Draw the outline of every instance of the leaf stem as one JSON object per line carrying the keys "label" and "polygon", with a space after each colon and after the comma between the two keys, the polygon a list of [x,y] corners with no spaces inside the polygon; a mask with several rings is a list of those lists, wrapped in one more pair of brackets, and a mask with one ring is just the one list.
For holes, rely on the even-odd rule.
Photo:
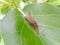
{"label": "leaf stem", "polygon": [[26,14],[19,8],[17,8],[23,15],[25,18]]}
{"label": "leaf stem", "polygon": [[21,10],[15,2],[13,2],[16,9],[17,9],[21,12],[24,17],[27,15],[22,11],[22,8]]}

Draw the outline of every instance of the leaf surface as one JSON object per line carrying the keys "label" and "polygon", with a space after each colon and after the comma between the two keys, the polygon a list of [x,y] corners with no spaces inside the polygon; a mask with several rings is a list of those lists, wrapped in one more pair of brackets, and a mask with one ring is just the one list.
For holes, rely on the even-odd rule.
{"label": "leaf surface", "polygon": [[56,6],[60,5],[60,0],[49,0],[48,2],[53,5],[57,5]]}
{"label": "leaf surface", "polygon": [[16,9],[11,9],[6,15],[3,20],[2,25],[2,30],[1,30],[3,38],[5,45],[45,45],[44,42],[43,40],[42,42],[42,37],[35,33],[34,29],[31,27],[23,17],[21,13]]}
{"label": "leaf surface", "polygon": [[28,14],[29,11],[34,19],[35,19],[39,26],[40,33],[43,37],[46,43],[46,45],[60,45],[60,34],[59,36],[60,32],[60,20],[59,22],[60,18],[60,8],[58,7],[56,7],[46,3],[41,3],[43,4],[32,4],[25,6],[26,7],[22,10],[26,13],[24,14]]}
{"label": "leaf surface", "polygon": [[6,14],[9,10],[10,9],[9,5],[5,4],[1,7],[1,12],[2,14]]}
{"label": "leaf surface", "polygon": [[21,4],[20,3],[21,0],[5,0],[8,2],[13,2],[13,1],[17,4]]}

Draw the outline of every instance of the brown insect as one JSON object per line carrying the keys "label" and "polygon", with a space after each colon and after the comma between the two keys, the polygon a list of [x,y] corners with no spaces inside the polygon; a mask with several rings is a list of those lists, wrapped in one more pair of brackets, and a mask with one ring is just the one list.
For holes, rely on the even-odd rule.
{"label": "brown insect", "polygon": [[39,30],[38,25],[34,19],[32,17],[29,11],[27,16],[25,16],[26,21],[35,29],[36,33],[39,33]]}

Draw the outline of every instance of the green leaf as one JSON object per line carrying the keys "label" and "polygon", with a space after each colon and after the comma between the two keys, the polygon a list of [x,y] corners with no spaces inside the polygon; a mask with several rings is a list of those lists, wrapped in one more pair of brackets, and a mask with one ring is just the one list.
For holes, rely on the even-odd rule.
{"label": "green leaf", "polygon": [[1,12],[1,6],[0,8],[0,14]]}
{"label": "green leaf", "polygon": [[16,9],[11,9],[6,15],[3,20],[2,24],[1,28],[2,26],[2,30],[1,30],[3,38],[5,45],[45,45],[43,40],[42,37],[35,33],[34,29],[27,23],[20,12]]}
{"label": "green leaf", "polygon": [[55,2],[60,0],[47,0],[50,2]]}
{"label": "green leaf", "polygon": [[5,0],[8,2],[12,2],[13,1],[17,4],[21,4],[20,3],[21,0]]}
{"label": "green leaf", "polygon": [[1,9],[1,13],[4,14],[6,14],[9,10],[10,9],[9,5],[5,4],[4,4]]}
{"label": "green leaf", "polygon": [[1,19],[0,21],[0,43],[1,41]]}
{"label": "green leaf", "polygon": [[33,3],[34,3],[38,0],[28,0],[31,1]]}
{"label": "green leaf", "polygon": [[30,12],[33,18],[35,19],[39,26],[40,32],[40,33],[44,39],[46,44],[47,45],[60,45],[60,20],[59,22],[60,18],[60,8],[58,7],[53,6],[49,4],[44,3],[40,4],[32,4],[25,6],[25,8],[23,10],[27,16],[28,12]]}
{"label": "green leaf", "polygon": [[1,41],[1,33],[0,35],[0,43]]}
{"label": "green leaf", "polygon": [[28,2],[30,0],[21,0],[24,2]]}
{"label": "green leaf", "polygon": [[49,0],[48,2],[53,5],[57,5],[55,6],[60,5],[60,0]]}
{"label": "green leaf", "polygon": [[23,0],[21,1],[25,2],[29,4],[29,2],[30,2],[34,3],[38,1],[36,0]]}
{"label": "green leaf", "polygon": [[13,0],[18,4],[20,4],[20,1],[22,0]]}
{"label": "green leaf", "polygon": [[1,33],[0,35],[0,43],[1,41]]}

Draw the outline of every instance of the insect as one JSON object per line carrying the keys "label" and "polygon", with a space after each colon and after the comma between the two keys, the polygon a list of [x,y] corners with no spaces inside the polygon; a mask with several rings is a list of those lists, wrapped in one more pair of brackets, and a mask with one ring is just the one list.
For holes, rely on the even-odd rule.
{"label": "insect", "polygon": [[39,33],[39,30],[38,25],[34,19],[32,17],[30,13],[29,11],[27,16],[25,16],[26,21],[35,29],[36,33],[40,34]]}

